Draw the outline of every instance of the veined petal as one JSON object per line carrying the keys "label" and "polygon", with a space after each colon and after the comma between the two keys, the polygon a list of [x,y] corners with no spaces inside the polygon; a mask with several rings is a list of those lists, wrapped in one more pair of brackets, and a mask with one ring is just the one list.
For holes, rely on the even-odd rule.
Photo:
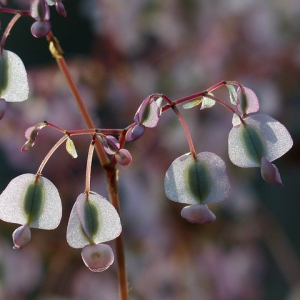
{"label": "veined petal", "polygon": [[29,92],[29,90],[27,78],[27,74],[23,63],[21,59],[14,53],[10,51],[4,50],[3,49],[3,53],[0,57],[0,98],[4,99],[8,102],[19,102],[27,100]]}
{"label": "veined petal", "polygon": [[191,204],[204,204],[212,202],[216,202],[224,200],[230,194],[230,187],[225,164],[221,158],[214,154],[209,152],[202,152],[197,155],[197,160],[196,162],[190,153],[181,156],[175,160],[173,162],[166,173],[164,183],[166,196],[172,201]]}
{"label": "veined petal", "polygon": [[284,154],[292,147],[293,143],[292,139],[288,131],[281,123],[269,116],[264,114],[257,114],[246,117],[240,125],[232,128],[229,134],[228,143],[228,147],[229,157],[233,164],[242,167],[260,167],[262,157],[264,157],[271,162],[282,156]]}
{"label": "veined petal", "polygon": [[54,229],[59,225],[62,214],[62,209],[60,197],[58,191],[51,181],[41,176],[40,176],[36,182],[36,176],[33,174],[23,174],[13,179],[0,196],[0,218],[4,221],[23,225],[28,224],[30,227],[42,229]]}
{"label": "veined petal", "polygon": [[91,239],[94,243],[101,243],[117,238],[121,232],[121,225],[119,216],[116,210],[110,202],[98,194],[90,192],[89,197],[84,193],[79,195],[72,209],[67,229],[67,241],[72,248],[81,248],[91,243]]}
{"label": "veined petal", "polygon": [[243,93],[240,88],[238,88],[237,93],[237,102],[239,111],[243,114],[248,114],[257,112],[259,109],[259,103],[258,99],[256,95],[251,89],[244,87],[245,92]]}

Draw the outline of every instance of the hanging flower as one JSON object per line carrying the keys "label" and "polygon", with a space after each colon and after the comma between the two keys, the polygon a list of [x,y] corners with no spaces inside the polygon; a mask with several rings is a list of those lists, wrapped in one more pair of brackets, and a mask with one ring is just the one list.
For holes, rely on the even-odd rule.
{"label": "hanging flower", "polygon": [[69,220],[67,230],[67,241],[72,248],[82,248],[82,257],[85,264],[94,272],[99,272],[108,268],[112,263],[114,259],[112,251],[110,247],[101,243],[114,239],[121,233],[121,224],[119,216],[117,212],[110,202],[98,194],[91,192],[88,195],[84,193],[79,195],[72,209]]}
{"label": "hanging flower", "polygon": [[233,164],[244,168],[255,167],[260,167],[262,170],[262,176],[267,182],[280,185],[282,184],[279,173],[276,167],[270,163],[283,155],[292,147],[293,143],[292,139],[288,131],[281,123],[269,116],[264,114],[254,114],[243,119],[239,122],[235,122],[235,126],[230,130],[228,141],[228,147],[229,157]]}
{"label": "hanging flower", "polygon": [[13,179],[2,193],[0,196],[0,219],[6,222],[21,224],[22,226],[16,229],[13,235],[14,249],[18,249],[26,245],[29,241],[31,237],[30,228],[47,229],[49,230],[54,229],[59,225],[62,215],[62,209],[61,200],[58,191],[51,181],[41,176],[37,176],[33,174],[23,174]]}

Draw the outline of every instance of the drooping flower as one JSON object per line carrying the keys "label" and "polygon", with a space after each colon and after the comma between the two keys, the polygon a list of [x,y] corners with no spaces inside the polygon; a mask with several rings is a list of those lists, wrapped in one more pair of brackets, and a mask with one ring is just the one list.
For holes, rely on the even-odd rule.
{"label": "drooping flower", "polygon": [[256,114],[247,117],[236,123],[229,133],[228,146],[229,157],[233,164],[244,168],[255,167],[261,167],[263,178],[268,182],[282,185],[279,173],[276,167],[270,163],[283,155],[292,147],[293,143],[292,139],[287,129],[281,123],[269,116],[264,114]]}
{"label": "drooping flower", "polygon": [[61,200],[58,191],[51,181],[41,176],[37,176],[33,174],[23,174],[13,179],[0,196],[0,219],[6,222],[21,224],[22,226],[13,232],[14,248],[18,249],[23,246],[29,241],[31,236],[30,232],[30,228],[47,229],[49,230],[54,229],[59,225],[62,215],[62,209]]}
{"label": "drooping flower", "polygon": [[69,220],[67,230],[67,241],[72,248],[82,248],[82,257],[85,263],[92,271],[99,272],[104,270],[112,264],[113,260],[113,255],[109,246],[100,244],[109,241],[118,237],[122,230],[119,216],[116,210],[110,202],[98,194],[91,192],[88,195],[84,193],[79,195],[72,209]]}
{"label": "drooping flower", "polygon": [[[126,136],[126,140],[129,141],[133,141],[139,138],[143,133],[145,129],[145,127],[152,128],[156,127],[159,120],[161,114],[159,105],[154,99],[152,96],[148,96],[148,97],[144,99],[137,111],[134,117],[134,119],[135,125],[133,126],[127,131]],[[159,103],[161,98],[158,98]]]}
{"label": "drooping flower", "polygon": [[52,25],[51,27],[50,16],[50,11],[49,6],[55,5],[57,12],[64,17],[66,17],[66,11],[63,4],[62,5],[62,0],[32,0],[31,2],[30,11],[31,17],[35,19],[36,21],[32,24],[31,31],[34,37],[40,38],[46,35],[50,32]]}
{"label": "drooping flower", "polygon": [[225,164],[222,159],[213,153],[207,152],[202,152],[197,155],[196,161],[190,153],[181,156],[174,161],[166,172],[164,184],[167,198],[173,201],[183,203],[190,204],[194,207],[184,208],[181,215],[188,220],[198,221],[199,223],[212,222],[213,220],[213,214],[208,212],[208,208],[203,206],[209,203],[221,201],[228,197],[230,193],[230,187]]}

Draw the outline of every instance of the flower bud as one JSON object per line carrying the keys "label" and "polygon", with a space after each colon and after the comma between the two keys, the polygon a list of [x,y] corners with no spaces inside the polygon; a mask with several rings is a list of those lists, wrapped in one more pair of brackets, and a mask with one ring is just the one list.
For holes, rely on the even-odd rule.
{"label": "flower bud", "polygon": [[25,246],[31,239],[31,232],[29,227],[27,224],[17,228],[12,234],[14,245],[13,249],[19,249]]}

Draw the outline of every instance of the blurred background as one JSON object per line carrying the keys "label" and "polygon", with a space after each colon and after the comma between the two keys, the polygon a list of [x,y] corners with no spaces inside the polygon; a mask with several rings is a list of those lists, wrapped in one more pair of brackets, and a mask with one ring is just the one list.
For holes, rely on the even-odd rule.
{"label": "blurred background", "polygon": [[[121,217],[123,226],[131,300],[300,300],[300,167],[299,163],[300,63],[300,5],[298,0],[273,1],[269,0],[202,0],[138,0],[64,0],[68,15],[65,20],[51,7],[51,16],[54,35],[59,39],[72,75],[98,127],[105,128],[123,128],[130,124],[139,105],[146,96],[153,93],[164,93],[174,100],[205,89],[222,80],[236,80],[255,91],[260,100],[260,112],[270,115],[285,125],[293,137],[294,147],[274,164],[280,169],[284,187],[272,186],[262,181],[259,169],[241,169],[231,164],[228,158],[227,141],[231,126],[231,115],[222,107],[201,111],[197,108],[183,112],[193,136],[197,151],[213,151],[225,160],[232,188],[231,196],[223,202],[210,206],[218,218],[213,224],[198,226],[190,224],[179,216],[183,205],[166,200],[163,189],[164,174],[173,160],[188,151],[185,135],[178,121],[171,111],[166,112],[155,129],[147,129],[142,138],[126,145],[133,157],[132,166],[120,168]],[[116,265],[99,274],[92,273],[83,264],[79,250],[68,247],[65,236],[69,213],[79,193],[84,191],[85,166],[89,143],[89,137],[74,138],[79,157],[73,160],[64,149],[59,149],[46,165],[43,174],[57,186],[63,202],[63,220],[55,231],[32,230],[32,242],[21,251],[13,251],[11,236],[16,224],[1,223],[0,258],[0,299],[23,300],[27,299],[50,300],[113,300],[118,299]],[[30,91],[29,100],[23,103],[9,103],[5,118],[1,121],[0,140],[0,190],[4,189],[12,178],[23,173],[35,173],[44,156],[61,136],[47,127],[41,132],[34,148],[23,154],[19,151],[25,141],[24,133],[27,128],[45,120],[67,129],[78,129],[84,126],[64,79],[49,52],[46,40],[33,38],[29,30],[33,20],[23,16],[16,24],[7,40],[5,48],[18,54],[23,61],[28,72]],[[105,197],[107,193],[102,170],[95,157],[92,172],[92,189]],[[29,0],[8,1],[8,7],[29,9]],[[2,33],[11,16],[6,14],[0,14]],[[228,101],[228,92],[224,87],[215,94]]]}

